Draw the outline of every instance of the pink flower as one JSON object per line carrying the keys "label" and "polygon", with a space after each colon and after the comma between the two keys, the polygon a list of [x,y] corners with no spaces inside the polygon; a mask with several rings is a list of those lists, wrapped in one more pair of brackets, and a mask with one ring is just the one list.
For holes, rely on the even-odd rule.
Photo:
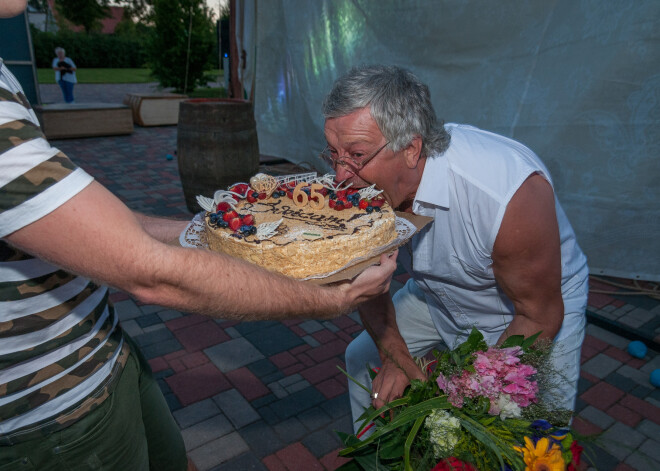
{"label": "pink flower", "polygon": [[441,374],[437,378],[438,385],[448,396],[449,401],[456,407],[462,407],[465,398],[474,398],[482,396],[488,398],[491,403],[489,413],[496,415],[500,413],[501,395],[506,394],[511,398],[506,401],[512,401],[520,407],[525,407],[536,401],[536,395],[538,391],[537,383],[529,379],[537,372],[534,368],[525,364],[521,364],[519,356],[522,352],[521,347],[514,347],[501,349],[492,347],[484,352],[476,352],[473,364],[475,372],[464,371],[449,378]]}

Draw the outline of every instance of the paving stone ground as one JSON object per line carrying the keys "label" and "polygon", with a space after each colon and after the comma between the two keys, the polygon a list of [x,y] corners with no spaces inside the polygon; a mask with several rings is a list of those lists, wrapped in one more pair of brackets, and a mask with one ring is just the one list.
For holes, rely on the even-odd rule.
{"label": "paving stone ground", "polygon": [[[328,321],[305,319],[277,322],[257,322],[243,323],[194,315],[155,305],[142,305],[120,291],[111,294],[125,330],[135,339],[145,353],[183,435],[188,452],[201,471],[267,470],[274,471],[333,470],[344,461],[336,455],[341,444],[333,431],[351,431],[346,379],[339,370],[346,345],[363,330],[356,313]],[[660,390],[649,383],[649,374],[659,367],[660,301],[657,296],[633,295],[639,287],[652,289],[654,285],[610,278],[592,278],[588,312],[589,323],[582,353],[582,368],[574,427],[584,433],[601,433],[598,443],[590,452],[590,461],[601,471],[660,470]],[[136,127],[133,135],[125,136],[52,141],[59,148],[111,190],[132,209],[165,216],[192,218],[185,205],[175,158],[167,160],[176,150],[176,126],[149,128]],[[625,351],[631,339],[643,340],[650,347],[644,359],[633,358]],[[399,269],[392,284],[392,291],[399,289],[408,277]]]}

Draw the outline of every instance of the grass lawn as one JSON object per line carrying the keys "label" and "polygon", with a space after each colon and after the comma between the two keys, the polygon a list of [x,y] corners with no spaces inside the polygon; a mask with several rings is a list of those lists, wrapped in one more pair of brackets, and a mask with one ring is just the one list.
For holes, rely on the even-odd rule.
{"label": "grass lawn", "polygon": [[192,92],[188,92],[187,95],[191,98],[226,98],[227,96],[226,88],[222,87],[220,88],[198,88]]}
{"label": "grass lawn", "polygon": [[[99,68],[97,69],[79,69],[76,73],[77,79],[79,83],[147,83],[157,81],[151,75],[150,69],[111,69]],[[41,68],[38,71],[38,82],[44,84],[54,84],[54,70]]]}
{"label": "grass lawn", "polygon": [[[108,69],[104,68],[90,69],[82,68],[76,71],[78,83],[86,83],[90,84],[103,83],[143,83],[156,82],[157,80],[152,77],[150,69]],[[54,84],[54,70],[45,68],[38,68],[38,82],[42,84]],[[213,70],[208,73],[214,76],[218,76],[221,81],[223,75],[221,70]]]}

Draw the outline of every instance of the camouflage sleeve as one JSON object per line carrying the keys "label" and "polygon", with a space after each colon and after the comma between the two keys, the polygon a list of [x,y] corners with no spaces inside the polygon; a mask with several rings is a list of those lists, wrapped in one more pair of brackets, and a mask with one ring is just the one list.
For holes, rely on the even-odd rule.
{"label": "camouflage sleeve", "polygon": [[[92,177],[79,168],[65,155],[48,144],[31,109],[28,101],[21,90],[11,90],[0,87],[0,237],[3,237],[49,213],[75,195],[92,181]],[[6,74],[6,68],[2,67],[2,74]],[[6,85],[6,81],[1,81],[0,85]]]}

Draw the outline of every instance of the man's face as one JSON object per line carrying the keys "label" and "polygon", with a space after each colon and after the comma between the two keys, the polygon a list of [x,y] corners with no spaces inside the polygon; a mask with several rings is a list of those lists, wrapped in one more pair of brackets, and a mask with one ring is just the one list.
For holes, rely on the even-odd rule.
{"label": "man's face", "polygon": [[[357,166],[351,165],[335,165],[336,180],[351,183],[354,188],[361,188],[375,184],[379,189],[384,190],[384,194],[390,204],[393,202],[390,196],[393,187],[398,166],[395,153],[386,147],[378,151],[387,141],[371,116],[369,108],[363,108],[345,116],[327,119],[324,127],[326,139],[333,158],[342,158],[347,161],[356,162]],[[373,156],[375,152],[379,153],[367,162],[361,169],[356,168],[361,162]]]}
{"label": "man's face", "polygon": [[11,18],[20,14],[26,9],[27,0],[0,0],[0,18]]}
{"label": "man's face", "polygon": [[61,50],[58,50],[57,53],[57,55],[60,60],[64,60],[65,58],[65,52]]}

